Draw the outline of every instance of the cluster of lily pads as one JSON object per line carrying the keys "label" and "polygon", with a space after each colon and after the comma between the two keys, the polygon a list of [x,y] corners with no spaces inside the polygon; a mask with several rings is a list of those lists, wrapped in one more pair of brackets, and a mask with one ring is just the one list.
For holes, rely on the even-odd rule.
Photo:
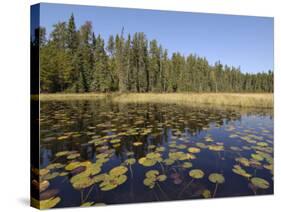
{"label": "cluster of lily pads", "polygon": [[[202,110],[185,113],[183,108],[176,110],[172,107],[159,107],[155,109],[152,105],[147,108],[119,108],[110,112],[104,112],[95,105],[98,109],[94,114],[88,113],[69,113],[73,116],[65,115],[65,106],[52,111],[53,116],[50,120],[50,114],[42,113],[41,126],[42,147],[49,150],[51,146],[58,146],[62,150],[54,153],[48,165],[37,171],[38,180],[33,183],[40,193],[40,200],[33,199],[34,204],[39,204],[41,208],[49,208],[58,206],[63,199],[59,192],[52,189],[52,181],[61,178],[64,183],[68,182],[74,190],[80,192],[81,206],[89,206],[97,204],[95,200],[95,195],[128,186],[135,181],[141,176],[144,192],[152,192],[159,201],[158,191],[166,200],[188,198],[195,189],[197,195],[206,198],[218,196],[223,196],[223,187],[232,180],[224,176],[223,164],[231,160],[234,165],[230,169],[234,175],[249,183],[254,195],[272,187],[273,173],[273,156],[272,131],[263,125],[259,125],[254,128],[244,125],[235,125],[235,120],[241,116],[237,113],[226,111],[216,111]],[[212,155],[218,165],[215,172],[209,172],[202,164],[205,154]],[[76,126],[78,116],[85,122],[83,130],[72,129],[71,126]],[[221,139],[211,133],[215,129],[222,130],[228,136]],[[178,193],[173,197],[169,196],[169,186],[173,186],[173,194]],[[260,172],[265,172],[270,178],[265,179],[261,177]],[[76,150],[68,150],[69,144],[74,145]],[[55,128],[51,131],[46,130],[51,124]],[[205,179],[209,179],[207,185]],[[94,124],[90,121],[94,119]],[[225,124],[226,119],[229,123]]]}

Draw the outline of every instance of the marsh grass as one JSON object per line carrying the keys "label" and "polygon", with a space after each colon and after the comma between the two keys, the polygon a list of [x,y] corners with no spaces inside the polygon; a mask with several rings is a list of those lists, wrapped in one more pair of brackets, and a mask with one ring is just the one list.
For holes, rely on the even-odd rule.
{"label": "marsh grass", "polygon": [[106,94],[100,93],[87,93],[83,94],[40,94],[40,101],[53,101],[57,100],[61,101],[70,100],[99,100],[107,98],[117,103],[153,103],[174,104],[194,106],[202,106],[206,105],[213,106],[228,106],[243,107],[266,108],[273,108],[273,93],[110,93]]}
{"label": "marsh grass", "polygon": [[111,94],[97,93],[51,93],[49,94],[41,94],[39,95],[40,101],[63,101],[80,100],[100,100],[108,97],[112,95]]}
{"label": "marsh grass", "polygon": [[196,106],[197,105],[225,106],[251,107],[262,108],[273,108],[273,94],[269,93],[208,93],[167,93],[163,94],[149,93],[131,93],[127,94],[123,94],[115,97],[113,97],[113,101],[121,103],[171,103],[175,104]]}

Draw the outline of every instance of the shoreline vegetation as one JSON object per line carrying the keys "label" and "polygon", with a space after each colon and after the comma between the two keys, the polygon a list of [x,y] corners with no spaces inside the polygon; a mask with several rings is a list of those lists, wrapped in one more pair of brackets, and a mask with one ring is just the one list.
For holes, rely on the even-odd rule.
{"label": "shoreline vegetation", "polygon": [[205,106],[209,105],[214,106],[225,106],[249,108],[249,107],[256,108],[265,108],[272,109],[274,105],[273,98],[273,93],[121,93],[115,92],[117,93],[68,93],[40,94],[40,101],[47,101],[86,100],[92,100],[90,101],[107,99],[117,103],[139,103],[137,104],[146,103],[175,104],[191,106]]}
{"label": "shoreline vegetation", "polygon": [[[73,13],[67,22],[59,22],[53,25],[52,31],[48,34],[43,26],[35,29],[34,36],[31,43],[31,54],[39,57],[39,71],[37,63],[34,63],[33,70],[40,73],[40,89],[42,93],[155,93],[257,93],[273,93],[273,88],[274,74],[273,70],[255,70],[259,72],[248,73],[247,70],[241,71],[240,67],[236,67],[221,63],[220,61],[210,63],[206,58],[195,53],[187,55],[177,51],[168,53],[168,50],[155,39],[149,40],[144,32],[137,32],[133,33],[128,32],[123,28],[120,34],[112,34],[108,38],[104,38],[97,32],[95,32],[91,21],[87,21],[77,29]],[[176,98],[182,99],[181,94],[173,96]],[[149,98],[149,95],[145,97],[141,94],[142,99]]]}

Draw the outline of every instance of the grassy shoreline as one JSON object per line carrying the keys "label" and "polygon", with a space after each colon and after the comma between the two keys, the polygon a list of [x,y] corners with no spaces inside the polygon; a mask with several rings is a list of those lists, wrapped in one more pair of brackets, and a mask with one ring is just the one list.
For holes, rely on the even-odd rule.
{"label": "grassy shoreline", "polygon": [[56,94],[40,94],[40,101],[55,101],[78,100],[93,100],[110,99],[114,102],[121,103],[155,103],[188,105],[193,106],[197,105],[226,106],[246,107],[265,108],[273,108],[273,93],[97,93],[69,94],[60,93]]}

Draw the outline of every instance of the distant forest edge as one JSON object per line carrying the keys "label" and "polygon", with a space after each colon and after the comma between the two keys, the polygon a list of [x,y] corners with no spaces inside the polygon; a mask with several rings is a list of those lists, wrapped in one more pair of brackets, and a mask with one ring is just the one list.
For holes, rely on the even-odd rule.
{"label": "distant forest edge", "polygon": [[46,37],[46,29],[42,27],[35,29],[35,36],[32,40],[31,45],[31,51],[39,47],[40,53],[40,89],[41,93],[54,93],[59,92],[72,93],[95,92],[113,92],[117,91],[122,92],[273,92],[273,71],[257,73],[241,73],[240,68],[223,65],[218,61],[213,66],[204,58],[192,54],[186,57],[178,52],[173,53],[171,57],[168,56],[168,51],[164,48],[155,40],[148,41],[144,32],[139,32],[124,36],[124,28],[119,34],[110,36],[106,44],[100,33],[96,36],[93,31],[92,22],[86,21],[78,30],[76,27],[73,13],[67,22],[59,22],[55,25],[48,39]]}

